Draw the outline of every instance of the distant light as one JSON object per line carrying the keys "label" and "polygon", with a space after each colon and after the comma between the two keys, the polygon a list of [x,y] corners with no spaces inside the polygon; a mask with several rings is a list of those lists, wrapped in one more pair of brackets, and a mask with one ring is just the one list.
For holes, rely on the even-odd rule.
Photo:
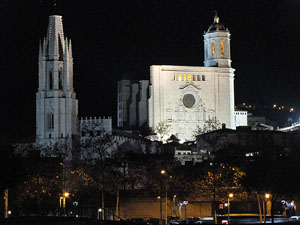
{"label": "distant light", "polygon": [[246,104],[247,103],[243,103],[244,107]]}
{"label": "distant light", "polygon": [[290,108],[290,112],[294,112],[294,108]]}
{"label": "distant light", "polygon": [[275,104],[273,104],[273,108],[276,108],[278,106]]}
{"label": "distant light", "polygon": [[67,192],[65,192],[64,195],[64,197],[69,197],[69,193]]}
{"label": "distant light", "polygon": [[8,213],[10,216],[12,212],[9,210]]}
{"label": "distant light", "polygon": [[224,203],[224,206],[227,207],[228,207],[228,203]]}
{"label": "distant light", "polygon": [[283,106],[280,108],[284,109],[284,106]]}
{"label": "distant light", "polygon": [[229,193],[231,194],[227,195],[231,198],[233,197],[233,193]]}
{"label": "distant light", "polygon": [[162,197],[158,196],[157,195],[157,199],[160,199]]}
{"label": "distant light", "polygon": [[161,170],[161,174],[165,174],[167,172],[165,170]]}
{"label": "distant light", "polygon": [[102,208],[100,208],[99,207],[98,212],[102,212]]}

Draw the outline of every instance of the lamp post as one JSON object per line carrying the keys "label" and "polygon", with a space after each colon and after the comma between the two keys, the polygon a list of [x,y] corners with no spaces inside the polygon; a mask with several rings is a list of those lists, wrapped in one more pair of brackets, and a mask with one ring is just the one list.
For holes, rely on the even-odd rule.
{"label": "lamp post", "polygon": [[266,192],[265,197],[263,204],[264,218],[264,223],[266,223],[266,213],[267,209],[266,205],[266,201],[270,198],[270,194],[268,192],[267,194]]}
{"label": "lamp post", "polygon": [[[167,203],[168,199],[167,192],[167,180],[165,180],[165,225],[167,225],[167,213],[168,215],[167,210],[168,210]],[[166,175],[166,171],[165,170],[161,170],[161,175]],[[162,198],[161,201],[162,203]]]}
{"label": "lamp post", "polygon": [[228,196],[228,225],[230,222],[230,198],[233,198],[233,194],[231,192]]}
{"label": "lamp post", "polygon": [[60,208],[63,207],[63,211],[65,216],[66,216],[66,210],[65,212],[66,202],[66,198],[69,197],[69,193],[68,192],[64,192],[62,196],[60,198],[60,202],[59,200],[60,206]]}

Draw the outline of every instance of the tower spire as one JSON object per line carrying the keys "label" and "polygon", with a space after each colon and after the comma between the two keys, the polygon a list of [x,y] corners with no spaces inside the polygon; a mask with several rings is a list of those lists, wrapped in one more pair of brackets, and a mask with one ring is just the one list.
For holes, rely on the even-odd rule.
{"label": "tower spire", "polygon": [[219,23],[219,18],[217,14],[217,10],[213,11],[215,12],[214,21],[214,23]]}

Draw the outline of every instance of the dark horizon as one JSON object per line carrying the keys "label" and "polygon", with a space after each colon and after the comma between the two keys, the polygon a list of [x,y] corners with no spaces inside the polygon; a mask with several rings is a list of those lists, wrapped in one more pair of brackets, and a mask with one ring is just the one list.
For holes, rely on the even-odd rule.
{"label": "dark horizon", "polygon": [[[57,1],[56,14],[62,15],[65,36],[72,39],[74,63],[74,85],[79,103],[79,117],[92,116],[112,116],[114,125],[116,121],[116,111],[117,81],[123,79],[149,79],[149,66],[157,64],[162,65],[174,65],[203,66],[203,33],[213,21],[214,10],[218,11],[220,22],[228,28],[231,34],[231,48],[232,66],[235,70],[235,102],[267,105],[278,104],[293,107],[300,110],[300,91],[298,54],[300,29],[300,3],[293,0],[263,1],[255,2],[248,0],[241,2],[236,0],[222,1],[212,1],[207,0],[195,3],[184,1],[144,2],[140,1],[126,2],[113,1],[79,2],[66,1]],[[2,17],[0,24],[2,31],[0,36],[2,45],[1,58],[2,77],[0,101],[3,121],[1,128],[2,137],[17,135],[26,137],[35,135],[35,95],[38,83],[38,42],[46,35],[49,15],[53,14],[53,2],[44,0],[20,1],[3,0],[0,4],[0,10]]]}

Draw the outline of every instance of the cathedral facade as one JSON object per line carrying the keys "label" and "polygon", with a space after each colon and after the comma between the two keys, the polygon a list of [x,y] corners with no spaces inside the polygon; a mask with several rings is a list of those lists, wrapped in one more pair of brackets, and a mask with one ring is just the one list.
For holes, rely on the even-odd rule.
{"label": "cathedral facade", "polygon": [[174,135],[183,140],[193,140],[195,133],[199,128],[203,128],[205,121],[212,120],[216,120],[223,124],[228,128],[235,129],[234,110],[234,70],[231,66],[230,49],[230,31],[219,22],[219,17],[216,15],[213,23],[204,34],[204,67],[193,66],[154,65],[150,67],[150,91],[148,119],[148,125],[154,131],[159,124],[163,124],[167,126],[169,135]]}

